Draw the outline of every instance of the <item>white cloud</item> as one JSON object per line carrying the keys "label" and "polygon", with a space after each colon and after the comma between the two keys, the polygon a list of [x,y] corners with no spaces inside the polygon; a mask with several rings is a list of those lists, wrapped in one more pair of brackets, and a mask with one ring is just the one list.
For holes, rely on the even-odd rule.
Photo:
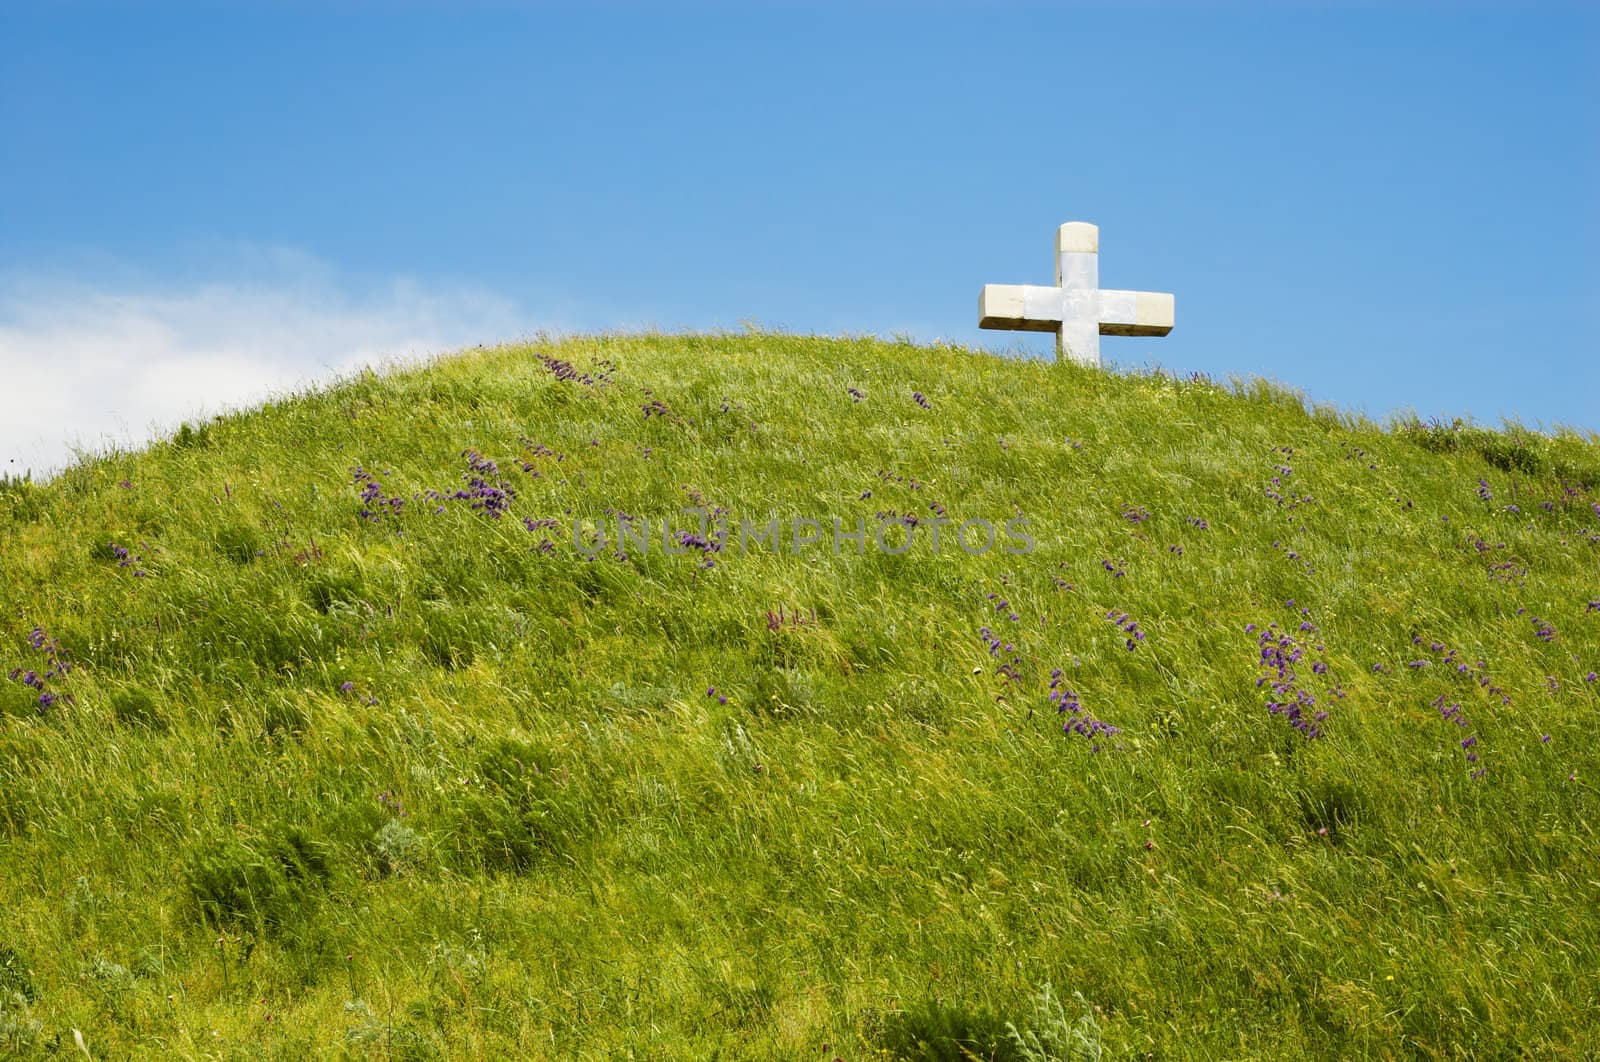
{"label": "white cloud", "polygon": [[[330,270],[292,252],[273,252],[270,279],[170,287],[69,283],[0,276],[0,473],[19,474],[30,467],[38,480],[71,464],[74,447],[91,452],[139,445],[187,420],[262,401],[277,393],[357,369],[525,335],[531,325],[511,300],[486,292],[463,289],[427,290],[415,281],[397,280],[375,293],[340,284]],[[540,325],[554,330],[559,323],[544,319]]]}

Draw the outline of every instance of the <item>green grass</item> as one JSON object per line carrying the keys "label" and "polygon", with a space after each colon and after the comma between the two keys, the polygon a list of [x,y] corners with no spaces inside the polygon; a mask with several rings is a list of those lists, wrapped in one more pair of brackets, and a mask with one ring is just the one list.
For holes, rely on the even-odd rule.
{"label": "green grass", "polygon": [[[1597,837],[1600,573],[1600,438],[1411,423],[1380,427],[1272,388],[1000,360],[955,348],[762,335],[608,337],[480,350],[190,426],[143,452],[88,458],[47,483],[0,482],[0,1054],[72,1053],[77,1029],[94,1057],[1066,1058],[1071,1057],[1593,1057],[1600,1049],[1600,842]],[[1029,518],[1032,553],[931,551],[926,523],[900,558],[825,542],[798,552],[737,549],[737,520],[933,515],[937,503],[955,520]],[[719,553],[581,555],[567,526],[526,530],[522,520],[622,511],[658,521],[697,501],[732,511],[736,539]],[[1268,711],[1258,637],[1273,622],[1304,650],[1295,682],[1330,713],[1313,740]],[[501,520],[463,500],[418,498],[366,520],[353,465],[375,474],[386,497],[465,490],[470,448],[517,492]],[[1050,693],[1054,668],[1088,714],[1121,729],[1100,739],[1065,732]],[[48,709],[20,679],[57,661]],[[1146,637],[1130,651],[1110,612],[1126,612]]]}

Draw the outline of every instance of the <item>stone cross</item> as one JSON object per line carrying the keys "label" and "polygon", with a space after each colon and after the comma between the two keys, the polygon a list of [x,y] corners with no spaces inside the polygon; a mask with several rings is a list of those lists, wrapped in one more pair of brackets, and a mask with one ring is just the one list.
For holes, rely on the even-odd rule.
{"label": "stone cross", "polygon": [[1165,336],[1174,326],[1174,298],[1172,294],[1099,289],[1098,272],[1098,226],[1083,222],[1061,224],[1056,237],[1056,286],[984,284],[979,304],[979,328],[1055,332],[1058,359],[1067,357],[1092,366],[1100,365],[1099,335]]}

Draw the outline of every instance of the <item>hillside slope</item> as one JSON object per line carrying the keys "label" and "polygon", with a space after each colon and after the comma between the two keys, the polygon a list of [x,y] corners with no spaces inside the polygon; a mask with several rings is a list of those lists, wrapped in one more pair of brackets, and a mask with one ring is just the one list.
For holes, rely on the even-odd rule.
{"label": "hillside slope", "polygon": [[1070,1057],[1075,1047],[1172,1057],[1384,1054],[1585,1056],[1600,1052],[1600,840],[1595,835],[1600,652],[1600,439],[1410,424],[1384,430],[1273,390],[1001,360],[956,349],[756,334],[742,337],[608,337],[480,350],[191,426],[144,452],[88,460],[46,485],[0,484],[0,1053],[45,1054],[83,1036],[92,1055],[675,1058]]}

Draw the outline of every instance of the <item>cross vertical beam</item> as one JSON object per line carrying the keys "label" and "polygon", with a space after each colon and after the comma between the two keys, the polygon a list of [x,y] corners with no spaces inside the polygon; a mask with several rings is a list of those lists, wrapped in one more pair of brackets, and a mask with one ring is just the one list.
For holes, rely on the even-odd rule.
{"label": "cross vertical beam", "polygon": [[1099,328],[1098,227],[1092,224],[1081,222],[1070,222],[1059,226],[1056,238],[1055,282],[1063,301],[1061,324],[1057,332],[1057,359],[1068,357],[1095,366],[1100,365]]}

